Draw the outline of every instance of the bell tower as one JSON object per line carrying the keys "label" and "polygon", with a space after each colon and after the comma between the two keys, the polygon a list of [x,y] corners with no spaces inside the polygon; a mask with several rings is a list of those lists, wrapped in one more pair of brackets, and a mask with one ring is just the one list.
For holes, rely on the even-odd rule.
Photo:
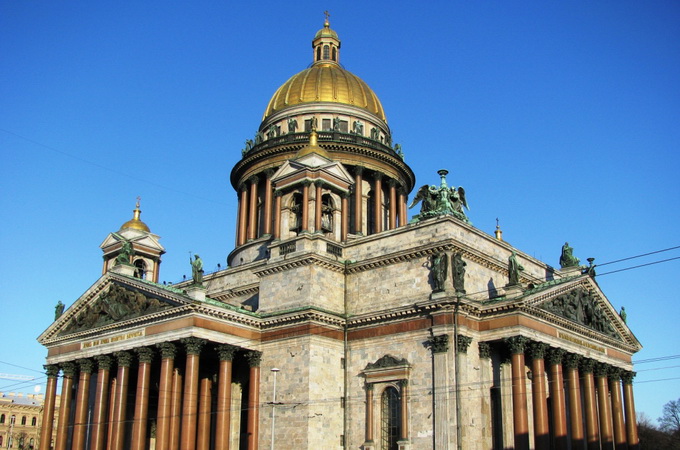
{"label": "bell tower", "polygon": [[124,223],[117,232],[111,232],[100,246],[103,252],[103,268],[102,273],[113,270],[142,279],[158,283],[159,277],[159,269],[161,261],[161,255],[165,253],[165,248],[159,243],[160,237],[152,233],[149,228],[141,219],[140,200],[138,196],[132,219]]}

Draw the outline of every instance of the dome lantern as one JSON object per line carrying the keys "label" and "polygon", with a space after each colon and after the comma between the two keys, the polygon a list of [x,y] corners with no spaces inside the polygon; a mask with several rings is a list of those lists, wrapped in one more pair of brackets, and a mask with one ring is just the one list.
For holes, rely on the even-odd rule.
{"label": "dome lantern", "polygon": [[330,63],[337,64],[339,63],[339,51],[341,43],[336,32],[330,28],[329,19],[330,14],[326,10],[325,13],[326,16],[323,28],[317,32],[312,42],[313,52],[313,58],[314,64],[326,64]]}

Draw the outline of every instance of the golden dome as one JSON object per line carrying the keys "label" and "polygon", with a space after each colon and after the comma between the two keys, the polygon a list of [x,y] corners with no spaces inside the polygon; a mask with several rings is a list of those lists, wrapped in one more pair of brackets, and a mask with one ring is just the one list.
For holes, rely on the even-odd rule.
{"label": "golden dome", "polygon": [[333,62],[327,63],[316,63],[311,67],[293,76],[277,90],[271,99],[262,119],[264,120],[274,113],[291,106],[308,103],[329,102],[350,105],[362,108],[375,115],[386,122],[386,117],[382,106],[378,98],[371,88],[363,80]]}
{"label": "golden dome", "polygon": [[133,211],[133,218],[125,223],[121,226],[121,230],[124,229],[134,229],[147,232],[151,232],[149,228],[145,223],[140,220],[141,211],[139,208],[139,199],[136,204],[136,208]]}

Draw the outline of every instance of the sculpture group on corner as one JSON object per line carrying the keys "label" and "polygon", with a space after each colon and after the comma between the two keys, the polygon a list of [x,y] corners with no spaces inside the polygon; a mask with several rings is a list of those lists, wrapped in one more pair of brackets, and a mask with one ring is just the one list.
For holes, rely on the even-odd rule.
{"label": "sculpture group on corner", "polygon": [[412,217],[411,223],[416,223],[420,221],[434,217],[449,215],[453,216],[469,224],[470,222],[464,211],[464,208],[469,210],[465,191],[463,187],[448,187],[446,179],[448,171],[444,169],[437,171],[441,178],[440,186],[430,185],[424,185],[418,191],[408,208],[412,208],[422,201],[420,213]]}

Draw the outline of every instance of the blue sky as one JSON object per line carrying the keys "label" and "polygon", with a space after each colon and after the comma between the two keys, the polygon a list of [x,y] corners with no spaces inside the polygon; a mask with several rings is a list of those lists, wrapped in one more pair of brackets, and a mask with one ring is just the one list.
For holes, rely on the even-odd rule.
{"label": "blue sky", "polygon": [[[568,240],[582,260],[593,256],[599,264],[679,245],[680,157],[680,5],[676,2],[343,2],[342,7],[302,1],[285,7],[279,2],[41,2],[0,0],[0,92],[1,210],[5,225],[0,237],[0,299],[5,346],[0,347],[0,372],[38,376],[46,353],[34,339],[50,324],[58,299],[69,305],[101,276],[101,241],[131,217],[137,195],[142,196],[142,217],[166,248],[160,279],[176,282],[189,272],[189,252],[200,253],[208,269],[223,265],[234,244],[236,197],[228,178],[246,139],[253,137],[268,101],[278,86],[311,63],[311,38],[322,25],[324,8],[331,11],[331,24],[342,40],[341,63],[372,86],[384,105],[395,142],[400,143],[420,185],[437,182],[437,169],[449,169],[448,183],[466,187],[473,225],[492,234],[498,216],[506,241],[531,255],[557,266],[561,244]],[[678,356],[680,302],[676,289],[680,259],[612,274],[606,272],[680,256],[677,249],[600,268],[598,281],[615,308],[626,307],[630,327],[644,346],[636,361]],[[636,409],[656,419],[664,403],[680,397],[680,358],[637,364]],[[33,390],[33,385],[0,380],[0,391]]]}

